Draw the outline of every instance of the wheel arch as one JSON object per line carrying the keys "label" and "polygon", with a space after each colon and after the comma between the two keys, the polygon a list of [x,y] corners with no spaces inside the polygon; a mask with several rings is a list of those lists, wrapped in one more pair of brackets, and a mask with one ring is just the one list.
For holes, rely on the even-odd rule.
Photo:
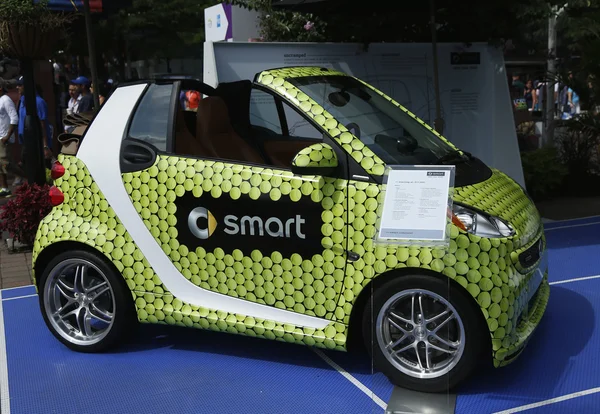
{"label": "wheel arch", "polygon": [[[347,346],[349,351],[360,349],[364,349],[362,334],[362,324],[363,316],[368,304],[372,292],[379,287],[384,285],[391,280],[395,278],[411,275],[418,275],[434,277],[458,288],[472,308],[483,328],[489,333],[487,322],[481,308],[474,297],[461,285],[453,279],[439,272],[433,270],[417,267],[406,267],[404,268],[394,269],[378,275],[369,281],[360,292],[353,306],[348,325],[348,335]],[[484,345],[492,363],[493,352],[491,335],[483,335],[484,341]]]}
{"label": "wheel arch", "polygon": [[[40,288],[39,284],[41,276],[48,265],[54,257],[63,252],[73,250],[82,250],[87,252],[96,256],[108,266],[118,275],[122,274],[111,260],[104,254],[94,247],[84,243],[70,240],[65,240],[54,243],[41,250],[38,254],[33,265],[33,270],[36,289]],[[124,278],[120,276],[119,280],[122,280],[122,287],[127,291],[131,291],[128,286]]]}

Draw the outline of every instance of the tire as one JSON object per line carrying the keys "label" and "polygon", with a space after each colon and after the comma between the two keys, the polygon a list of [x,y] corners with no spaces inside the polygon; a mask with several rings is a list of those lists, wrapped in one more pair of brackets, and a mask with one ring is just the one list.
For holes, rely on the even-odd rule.
{"label": "tire", "polygon": [[[415,391],[431,393],[449,392],[470,376],[485,356],[483,352],[487,349],[485,339],[489,331],[478,309],[460,287],[436,277],[427,275],[412,275],[398,277],[375,287],[363,313],[363,337],[367,348],[373,360],[374,367],[385,375],[394,385]],[[434,369],[428,372],[424,372],[416,367],[419,361],[413,344],[418,343],[421,365],[426,365],[424,341],[446,351],[455,350],[453,354],[431,348],[433,358],[430,362]],[[409,310],[414,296],[415,309],[418,310],[418,296],[421,296],[425,317],[432,322],[424,325],[416,325],[406,322],[411,319]],[[442,323],[449,313],[436,318],[433,317],[442,311],[443,306],[455,315],[455,319]],[[394,348],[402,358],[396,358],[382,345],[395,343],[404,336]],[[437,337],[457,345],[460,338],[460,345],[451,348],[431,335],[437,325],[439,330],[434,332]],[[396,326],[388,322],[388,316],[393,319]],[[404,328],[406,336],[396,327]],[[419,312],[415,312],[415,321]],[[406,351],[401,349],[410,346]],[[450,360],[443,363],[444,358]],[[388,314],[393,309],[393,315]]]}
{"label": "tire", "polygon": [[[125,340],[136,325],[135,310],[131,294],[122,277],[103,257],[83,250],[73,250],[58,255],[48,263],[39,281],[39,304],[45,323],[54,336],[67,347],[78,352],[94,353],[108,350]],[[83,280],[83,285],[78,281]],[[78,277],[83,274],[83,278]]]}

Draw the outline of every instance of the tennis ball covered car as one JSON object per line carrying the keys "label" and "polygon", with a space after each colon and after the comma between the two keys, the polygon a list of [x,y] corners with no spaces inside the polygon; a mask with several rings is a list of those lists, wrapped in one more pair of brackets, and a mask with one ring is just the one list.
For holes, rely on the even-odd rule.
{"label": "tennis ball covered car", "polygon": [[[509,363],[521,352],[544,313],[549,295],[543,226],[535,207],[518,183],[457,148],[388,96],[358,79],[336,71],[313,67],[293,67],[260,72],[253,81],[224,83],[215,89],[195,80],[170,78],[120,86],[109,98],[86,131],[75,156],[62,154],[53,169],[52,212],[40,223],[33,254],[34,275],[43,316],[52,333],[71,349],[90,352],[103,350],[120,342],[133,322],[170,324],[233,333],[343,351],[352,343],[364,343],[376,366],[398,386],[436,393],[458,385],[484,360],[499,366]],[[453,205],[448,222],[449,245],[439,247],[383,246],[375,241],[386,186],[384,179],[388,166],[455,165]],[[190,90],[203,95],[197,106],[184,102]]]}

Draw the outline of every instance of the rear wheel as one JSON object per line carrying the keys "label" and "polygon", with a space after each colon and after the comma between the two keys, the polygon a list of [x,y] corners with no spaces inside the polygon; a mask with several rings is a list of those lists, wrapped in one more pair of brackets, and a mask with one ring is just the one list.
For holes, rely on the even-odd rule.
{"label": "rear wheel", "polygon": [[397,386],[423,392],[445,392],[455,387],[471,374],[480,360],[485,343],[483,339],[489,332],[466,295],[453,285],[431,276],[405,276],[394,279],[375,289],[370,303],[364,313],[363,325],[366,344],[371,353],[376,368],[382,372]]}
{"label": "rear wheel", "polygon": [[55,337],[71,349],[82,352],[98,352],[106,350],[125,338],[135,320],[131,296],[121,276],[104,260],[86,251],[76,250],[60,254],[46,266],[39,283],[39,293],[40,307],[46,324]]}

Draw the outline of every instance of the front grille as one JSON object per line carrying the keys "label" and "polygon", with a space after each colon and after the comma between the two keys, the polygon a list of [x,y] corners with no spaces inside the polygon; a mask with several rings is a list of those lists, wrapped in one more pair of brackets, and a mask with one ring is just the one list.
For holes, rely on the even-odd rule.
{"label": "front grille", "polygon": [[519,262],[522,267],[526,269],[532,267],[540,258],[541,253],[543,248],[543,241],[541,237],[535,242],[529,248],[519,255]]}

